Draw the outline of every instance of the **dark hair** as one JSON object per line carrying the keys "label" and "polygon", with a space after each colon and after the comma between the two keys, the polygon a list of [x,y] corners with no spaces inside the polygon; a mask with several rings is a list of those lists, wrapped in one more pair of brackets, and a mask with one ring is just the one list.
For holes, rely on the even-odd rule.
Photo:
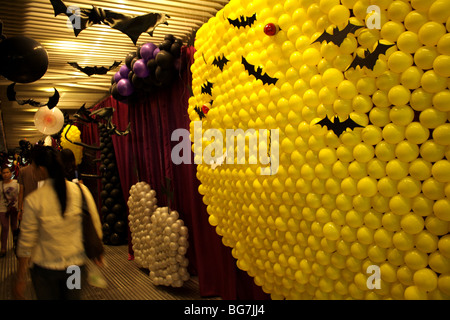
{"label": "dark hair", "polygon": [[46,146],[35,146],[34,150],[34,160],[37,167],[45,167],[48,172],[49,178],[51,178],[53,182],[53,187],[57,195],[59,202],[61,206],[61,213],[63,216],[66,208],[67,195],[66,184],[64,173],[64,168],[61,159],[60,154],[57,150],[52,147]]}
{"label": "dark hair", "polygon": [[2,173],[4,169],[8,169],[11,173],[12,171],[12,170],[8,165],[4,165],[1,167],[1,171]]}
{"label": "dark hair", "polygon": [[70,149],[62,149],[60,153],[61,153],[61,158],[64,169],[65,178],[71,181],[76,178],[76,173],[77,169],[75,156],[72,150]]}

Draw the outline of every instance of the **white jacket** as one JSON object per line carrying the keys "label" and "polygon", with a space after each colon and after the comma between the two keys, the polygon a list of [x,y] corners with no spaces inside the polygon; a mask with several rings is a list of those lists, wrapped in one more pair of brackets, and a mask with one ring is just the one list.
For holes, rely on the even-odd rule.
{"label": "white jacket", "polygon": [[[82,200],[80,190],[76,184],[66,181],[67,193],[67,202],[65,214],[61,216],[61,210],[57,195],[51,184],[52,180],[47,179],[42,187],[29,194],[24,201],[23,215],[17,248],[17,257],[30,257],[31,262],[47,269],[64,270],[71,265],[83,265],[87,259],[85,255],[82,240]],[[86,186],[81,184],[93,222],[98,234],[102,240],[102,231],[100,219],[94,199]]]}

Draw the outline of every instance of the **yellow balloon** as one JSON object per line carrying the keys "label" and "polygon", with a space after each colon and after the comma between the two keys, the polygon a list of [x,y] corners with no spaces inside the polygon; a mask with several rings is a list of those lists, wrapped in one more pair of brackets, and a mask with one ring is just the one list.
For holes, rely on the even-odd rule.
{"label": "yellow balloon", "polygon": [[[449,225],[450,167],[448,163],[450,138],[448,115],[450,108],[449,80],[450,64],[449,3],[444,0],[377,1],[380,13],[368,11],[368,1],[342,0],[299,1],[295,0],[257,1],[231,0],[218,15],[202,26],[197,33],[195,60],[191,68],[193,96],[189,100],[188,110],[194,159],[203,161],[206,148],[212,143],[202,137],[208,129],[217,129],[225,136],[228,129],[245,131],[244,148],[230,134],[222,143],[228,152],[227,161],[216,167],[207,163],[197,164],[197,176],[201,184],[199,190],[207,207],[210,223],[222,237],[223,244],[231,247],[238,266],[255,279],[255,283],[275,299],[441,299],[449,296]],[[372,290],[367,289],[367,267],[374,264],[380,266],[382,289]],[[339,44],[320,39],[325,30],[334,37],[350,23],[362,27],[351,31]],[[375,56],[373,64],[351,64],[354,60],[367,58],[382,44],[392,46]],[[211,100],[210,111],[201,119],[196,111]],[[264,33],[264,27],[270,23],[276,24],[276,34]],[[223,69],[217,67],[214,61],[225,57]],[[261,141],[263,129],[272,131]],[[208,80],[212,85],[209,91],[203,89]],[[248,136],[253,129],[257,133],[254,138]],[[380,27],[371,30],[371,23]],[[230,22],[237,19],[239,26]]]}
{"label": "yellow balloon", "polygon": [[[63,130],[61,134],[61,143],[60,143],[62,148],[71,149],[74,154],[76,162],[76,166],[77,165],[81,164],[83,155],[83,147],[69,142],[69,140],[73,142],[82,142],[81,139],[81,133],[79,129],[75,126],[73,126],[67,125]],[[66,138],[66,134],[69,139],[68,141]]]}

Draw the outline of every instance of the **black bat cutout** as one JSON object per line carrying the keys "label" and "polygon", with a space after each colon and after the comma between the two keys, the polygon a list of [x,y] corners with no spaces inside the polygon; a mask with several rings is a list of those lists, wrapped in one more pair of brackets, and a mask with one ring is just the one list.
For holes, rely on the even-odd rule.
{"label": "black bat cutout", "polygon": [[83,67],[79,66],[77,62],[68,62],[68,64],[89,76],[96,74],[102,75],[117,67],[121,64],[122,61],[115,61],[112,66],[107,67],[101,66],[102,67],[94,66],[93,67],[89,66]]}
{"label": "black bat cutout", "polygon": [[225,65],[226,65],[229,60],[223,55],[219,57],[215,57],[213,63],[212,63],[213,65],[218,67],[222,72]]}
{"label": "black bat cutout", "polygon": [[363,27],[364,26],[359,26],[348,23],[346,27],[340,31],[338,27],[333,28],[333,34],[329,34],[326,30],[312,43],[315,43],[317,42],[322,43],[323,41],[330,42],[331,42],[339,46],[340,46],[349,33],[353,33],[357,30]]}
{"label": "black bat cutout", "polygon": [[354,68],[355,70],[357,66],[363,68],[364,66],[372,70],[376,63],[378,59],[380,54],[385,54],[388,49],[393,46],[395,45],[393,44],[382,44],[378,41],[377,45],[373,52],[368,51],[366,48],[365,52],[365,56],[366,57],[362,58],[357,55],[356,55],[354,59],[350,65],[347,69]]}
{"label": "black bat cutout", "polygon": [[241,16],[235,19],[232,19],[228,18],[229,23],[235,27],[239,28],[242,27],[244,28],[248,26],[252,26],[256,20],[256,13],[249,17]]}
{"label": "black bat cutout", "polygon": [[261,80],[264,84],[275,84],[278,80],[277,78],[273,78],[271,77],[267,74],[262,75],[262,69],[263,68],[259,67],[255,69],[255,67],[249,63],[248,63],[244,57],[242,57],[242,65],[243,63],[245,70],[250,74],[248,75],[253,75],[257,80]]}
{"label": "black bat cutout", "polygon": [[53,7],[55,16],[61,14],[65,14],[69,19],[73,26],[74,33],[76,37],[83,30],[95,24],[105,24],[124,33],[132,40],[135,45],[141,34],[145,32],[152,36],[154,30],[158,25],[163,24],[168,25],[167,18],[171,18],[168,15],[159,13],[150,13],[140,16],[126,15],[103,9],[95,6],[91,9],[80,9],[77,7],[68,7],[60,0],[50,0]]}
{"label": "black bat cutout", "polygon": [[213,83],[211,83],[208,81],[207,80],[206,84],[202,85],[201,88],[201,93],[203,94],[207,94],[212,95],[212,91]]}
{"label": "black bat cutout", "polygon": [[197,106],[195,107],[194,108],[194,109],[197,113],[199,115],[200,119],[202,119],[206,117],[202,110]]}
{"label": "black bat cutout", "polygon": [[96,121],[94,119],[90,117],[91,113],[85,106],[85,102],[77,111],[77,112],[72,116],[78,120],[89,123],[92,123]]}
{"label": "black bat cutout", "polygon": [[335,116],[334,118],[334,122],[332,122],[326,115],[326,117],[318,122],[316,123],[323,127],[325,126],[329,129],[327,130],[332,130],[338,137],[345,131],[349,128],[352,130],[357,127],[364,127],[354,122],[350,117],[341,123],[339,117]]}
{"label": "black bat cutout", "polygon": [[16,101],[19,105],[23,105],[27,104],[32,106],[35,107],[40,107],[47,106],[49,110],[53,108],[58,104],[60,96],[58,91],[54,87],[54,92],[53,96],[49,97],[47,103],[43,104],[32,99],[22,100],[17,100],[16,97],[16,93],[14,87],[15,87],[15,83],[11,83],[7,88],[7,96],[9,101]]}

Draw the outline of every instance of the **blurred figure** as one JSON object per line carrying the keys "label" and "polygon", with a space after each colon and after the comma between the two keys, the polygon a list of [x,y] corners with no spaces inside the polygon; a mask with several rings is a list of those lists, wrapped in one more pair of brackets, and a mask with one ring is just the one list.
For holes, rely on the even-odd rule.
{"label": "blurred figure", "polygon": [[18,211],[19,209],[18,217],[18,221],[22,220],[23,208],[23,202],[26,196],[38,188],[40,181],[44,181],[46,177],[42,171],[43,170],[37,170],[34,159],[35,151],[38,148],[42,148],[42,146],[34,146],[30,153],[30,159],[31,163],[26,166],[21,168],[19,173],[18,182],[20,186],[18,204]]}
{"label": "blurred figure", "polygon": [[7,166],[3,166],[1,170],[2,180],[1,184],[0,201],[0,211],[1,233],[1,244],[0,257],[4,257],[6,254],[6,248],[10,224],[13,235],[14,249],[17,239],[18,225],[17,221],[18,213],[18,203],[19,185],[17,180],[11,179],[12,175],[11,169]]}
{"label": "blurred figure", "polygon": [[72,150],[70,149],[62,149],[61,152],[61,159],[64,167],[64,171],[65,177],[68,181],[76,182],[80,182],[78,168],[76,164],[76,161],[75,156]]}
{"label": "blurred figure", "polygon": [[[36,150],[34,159],[37,170],[42,172],[47,178],[42,186],[27,196],[24,201],[24,212],[17,249],[18,263],[18,268],[14,294],[16,298],[23,299],[26,286],[26,277],[29,264],[33,263],[30,271],[32,282],[38,299],[50,300],[55,299],[81,299],[81,288],[69,288],[67,279],[73,275],[69,270],[78,269],[82,279],[86,276],[84,266],[87,261],[82,240],[82,194],[78,185],[66,180],[60,152],[51,147],[41,147]],[[80,185],[86,200],[88,209],[98,235],[102,240],[102,232],[100,219],[94,199],[86,186]],[[103,261],[93,261],[100,265]],[[81,279],[77,280],[82,283]]]}

